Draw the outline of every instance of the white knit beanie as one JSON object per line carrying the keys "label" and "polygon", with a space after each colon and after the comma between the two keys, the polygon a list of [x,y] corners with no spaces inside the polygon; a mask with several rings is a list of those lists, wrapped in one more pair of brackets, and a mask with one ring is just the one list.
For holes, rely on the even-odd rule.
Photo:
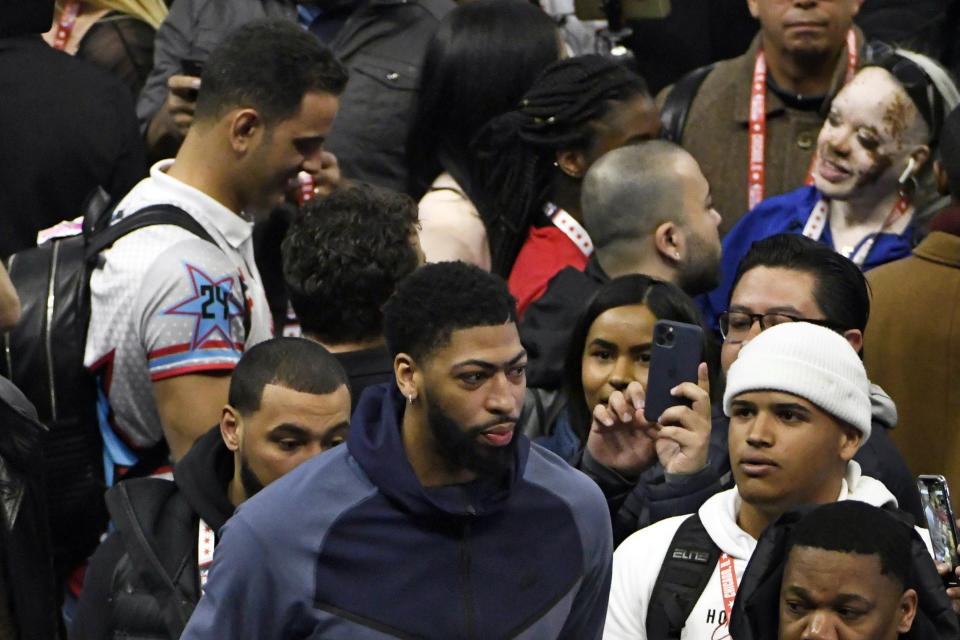
{"label": "white knit beanie", "polygon": [[864,367],[858,355],[844,337],[825,327],[803,322],[787,322],[764,330],[743,347],[737,359],[729,368],[723,402],[724,413],[729,417],[731,413],[731,403],[734,397],[745,392],[765,390],[789,393],[805,399],[832,416],[862,431],[864,443],[871,434],[871,404],[869,392],[870,386]]}

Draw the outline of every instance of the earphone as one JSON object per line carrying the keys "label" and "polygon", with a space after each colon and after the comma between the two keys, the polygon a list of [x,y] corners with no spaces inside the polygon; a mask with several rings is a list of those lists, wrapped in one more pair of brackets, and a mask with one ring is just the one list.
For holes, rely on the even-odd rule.
{"label": "earphone", "polygon": [[899,178],[899,183],[903,184],[907,182],[914,172],[916,168],[916,161],[914,157],[910,157],[907,165],[905,169]]}

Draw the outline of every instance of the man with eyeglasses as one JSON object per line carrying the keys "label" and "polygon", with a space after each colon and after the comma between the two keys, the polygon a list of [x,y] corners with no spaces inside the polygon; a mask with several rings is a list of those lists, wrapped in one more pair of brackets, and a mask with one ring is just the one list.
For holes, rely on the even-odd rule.
{"label": "man with eyeglasses", "polygon": [[[754,243],[738,267],[727,311],[721,314],[719,321],[723,342],[721,349],[721,366],[725,375],[744,346],[762,331],[779,324],[802,321],[826,327],[842,335],[858,353],[862,353],[864,333],[871,305],[865,278],[856,265],[828,247],[798,234],[779,234]],[[896,406],[878,385],[871,385],[871,399],[873,434],[855,456],[864,473],[883,482],[896,497],[900,508],[910,513],[919,522],[923,522],[922,509],[913,476],[887,432],[897,424]]]}

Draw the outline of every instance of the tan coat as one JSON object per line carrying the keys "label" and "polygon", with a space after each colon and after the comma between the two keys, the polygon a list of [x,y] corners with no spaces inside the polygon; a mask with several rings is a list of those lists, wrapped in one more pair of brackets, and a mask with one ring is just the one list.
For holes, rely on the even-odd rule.
{"label": "tan coat", "polygon": [[[723,218],[719,228],[722,237],[747,211],[748,135],[749,107],[754,66],[762,36],[758,35],[744,55],[722,62],[706,77],[691,106],[681,144],[696,158],[711,186],[714,205]],[[810,112],[786,107],[780,98],[768,88],[766,94],[767,131],[765,150],[765,198],[787,192],[803,185],[814,155],[817,137],[829,107],[826,103],[819,112]],[[846,47],[838,61],[829,95],[835,95],[843,83],[847,68]],[[658,95],[657,102],[661,107],[672,86],[665,89]],[[857,31],[858,43],[863,43],[862,33]]]}
{"label": "tan coat", "polygon": [[923,240],[909,257],[878,267],[867,274],[873,297],[865,338],[865,364],[871,381],[881,386],[895,401],[899,415],[898,426],[890,433],[914,474],[944,474],[953,488],[955,497],[960,490],[960,237],[936,230]]}

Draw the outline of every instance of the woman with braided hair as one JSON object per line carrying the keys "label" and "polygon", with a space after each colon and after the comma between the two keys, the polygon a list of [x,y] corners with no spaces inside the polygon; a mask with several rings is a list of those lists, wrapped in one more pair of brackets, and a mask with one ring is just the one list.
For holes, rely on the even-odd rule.
{"label": "woman with braided hair", "polygon": [[544,70],[515,109],[491,120],[478,134],[474,142],[479,174],[473,182],[479,187],[473,199],[487,228],[493,272],[509,278],[510,290],[517,299],[520,313],[545,290],[550,278],[566,266],[584,269],[592,251],[592,244],[580,221],[580,190],[582,178],[593,162],[606,152],[629,143],[657,136],[660,119],[642,78],[621,65],[599,56],[592,55],[570,58],[553,63]]}

